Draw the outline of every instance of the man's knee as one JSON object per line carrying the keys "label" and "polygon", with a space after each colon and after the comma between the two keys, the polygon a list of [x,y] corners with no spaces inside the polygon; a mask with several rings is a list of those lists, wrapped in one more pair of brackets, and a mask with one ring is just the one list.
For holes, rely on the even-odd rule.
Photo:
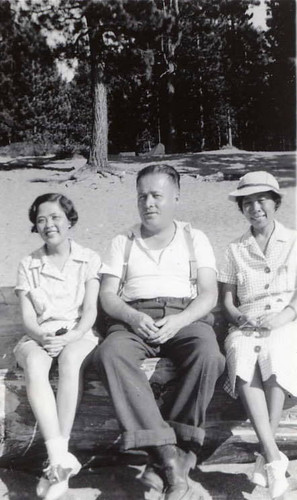
{"label": "man's knee", "polygon": [[105,339],[102,344],[99,345],[95,350],[93,357],[93,361],[96,368],[107,366],[116,363],[120,356],[122,356],[125,352],[122,341],[120,336],[111,335]]}
{"label": "man's knee", "polygon": [[204,367],[212,370],[216,369],[220,373],[224,372],[225,364],[225,358],[221,352],[214,333],[208,337],[205,337],[202,342],[201,339],[194,344],[193,349],[193,356],[200,364],[202,359]]}

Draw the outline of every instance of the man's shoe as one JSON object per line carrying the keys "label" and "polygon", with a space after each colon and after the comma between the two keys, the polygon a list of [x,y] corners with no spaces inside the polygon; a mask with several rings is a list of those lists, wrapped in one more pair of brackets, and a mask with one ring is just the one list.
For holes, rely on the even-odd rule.
{"label": "man's shoe", "polygon": [[255,484],[263,487],[267,487],[268,483],[267,474],[265,467],[266,462],[265,461],[264,456],[258,453],[255,453],[257,457],[254,468],[251,478],[251,482]]}
{"label": "man's shoe", "polygon": [[160,467],[156,464],[147,464],[144,471],[140,479],[141,483],[145,485],[146,487],[154,489],[159,492],[162,493],[164,489],[164,482],[161,476],[161,472]]}
{"label": "man's shoe", "polygon": [[280,453],[281,459],[266,464],[265,468],[267,472],[268,480],[269,491],[272,499],[277,498],[284,494],[287,489],[289,485],[286,476],[286,472],[288,465],[289,461],[287,457],[281,452]]}
{"label": "man's shoe", "polygon": [[163,454],[161,468],[165,483],[165,493],[164,500],[189,500],[192,498],[193,492],[188,483],[188,476],[190,469],[194,468],[196,464],[196,455],[192,452],[185,452],[176,446],[171,446],[171,449],[168,454]]}
{"label": "man's shoe", "polygon": [[191,487],[187,483],[183,485],[179,484],[180,485],[171,486],[165,491],[164,500],[196,500],[195,495],[195,493]]}
{"label": "man's shoe", "polygon": [[53,465],[49,465],[43,470],[43,475],[39,481],[36,490],[38,496],[44,498],[47,500],[56,500],[60,498],[68,489],[68,485],[69,479],[78,473],[81,469],[81,465],[74,455],[68,452],[65,458],[61,462],[61,464]]}

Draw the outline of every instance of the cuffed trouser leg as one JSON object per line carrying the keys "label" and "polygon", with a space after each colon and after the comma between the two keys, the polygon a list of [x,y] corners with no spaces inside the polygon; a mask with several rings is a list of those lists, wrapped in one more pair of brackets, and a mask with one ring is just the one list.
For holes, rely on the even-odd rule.
{"label": "cuffed trouser leg", "polygon": [[197,321],[182,329],[162,347],[161,352],[162,356],[169,357],[175,364],[178,369],[178,386],[175,396],[163,413],[164,417],[170,424],[174,428],[178,441],[191,441],[202,445],[204,440],[206,411],[214,392],[216,381],[223,372],[225,365],[225,358],[220,352],[214,331],[210,325],[202,321]]}
{"label": "cuffed trouser leg", "polygon": [[[158,347],[150,346],[132,332],[128,326],[119,322],[110,327],[108,337],[97,349],[95,355],[95,364],[100,373],[104,383],[111,396],[120,425],[123,430],[123,449],[140,448],[165,444],[175,444],[177,437],[179,442],[195,443],[202,445],[204,439],[206,411],[213,394],[217,379],[224,372],[225,360],[219,349],[214,331],[210,325],[210,318],[205,318],[183,328],[169,341]],[[144,372],[139,366],[146,357],[167,356],[174,362],[178,372],[178,386],[173,399],[166,408],[162,408],[163,418],[159,410],[149,383]],[[183,310],[189,302],[182,299],[160,298],[162,299],[140,300],[133,303],[133,307],[148,314],[156,320],[167,315],[177,314]]]}
{"label": "cuffed trouser leg", "polygon": [[112,332],[96,350],[94,356],[94,362],[111,397],[119,423],[123,431],[122,439],[123,449],[142,448],[176,443],[175,433],[168,423],[164,421],[157,405],[151,388],[144,371],[140,367],[141,362],[147,357],[153,357],[157,355],[154,348],[149,346],[135,334],[127,331],[123,325],[122,330]]}

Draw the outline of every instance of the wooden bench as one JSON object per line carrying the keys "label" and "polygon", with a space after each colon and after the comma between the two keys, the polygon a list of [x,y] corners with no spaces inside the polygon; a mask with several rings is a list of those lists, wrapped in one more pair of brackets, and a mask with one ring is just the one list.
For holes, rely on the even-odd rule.
{"label": "wooden bench", "polygon": [[[1,287],[0,292],[0,466],[27,463],[37,455],[44,454],[44,444],[27,400],[23,372],[16,365],[12,351],[14,346],[23,333],[17,299],[11,287]],[[208,410],[205,446],[205,458],[208,463],[219,463],[253,461],[256,439],[239,400],[233,400],[223,391],[224,374],[218,381],[214,396]],[[71,449],[89,455],[114,456],[119,454],[120,432],[110,399],[98,377],[91,365],[86,371],[83,397],[76,418],[71,438]],[[162,402],[173,395],[176,372],[172,363],[167,359],[153,358],[144,362],[142,366],[150,381],[158,403],[162,409]],[[297,458],[297,400],[287,398],[278,437],[281,447],[292,458]],[[228,326],[219,310],[215,312],[215,329],[221,346]],[[53,386],[56,387],[57,379],[56,369],[53,369],[52,376]]]}

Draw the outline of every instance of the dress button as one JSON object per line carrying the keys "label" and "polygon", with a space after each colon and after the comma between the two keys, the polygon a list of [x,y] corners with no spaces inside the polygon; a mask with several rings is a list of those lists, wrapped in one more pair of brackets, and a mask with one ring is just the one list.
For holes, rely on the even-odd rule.
{"label": "dress button", "polygon": [[267,265],[267,268],[266,266],[264,270],[265,272],[266,273],[270,273],[271,271],[271,270]]}
{"label": "dress button", "polygon": [[255,346],[254,349],[255,353],[256,351],[257,353],[261,351],[261,346]]}
{"label": "dress button", "polygon": [[267,304],[266,303],[264,310],[270,310],[271,309],[271,305]]}
{"label": "dress button", "polygon": [[267,289],[268,289],[270,285],[268,284],[269,283],[265,284],[264,288]]}

